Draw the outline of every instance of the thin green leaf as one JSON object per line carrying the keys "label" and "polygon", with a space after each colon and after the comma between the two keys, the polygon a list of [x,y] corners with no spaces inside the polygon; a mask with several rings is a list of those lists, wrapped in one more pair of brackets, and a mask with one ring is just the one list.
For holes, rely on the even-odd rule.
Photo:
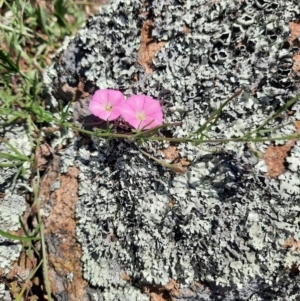
{"label": "thin green leaf", "polygon": [[14,160],[26,162],[27,161],[31,161],[31,159],[25,156],[21,155],[22,156],[18,155],[14,155],[7,153],[0,152],[0,157],[4,158],[5,159],[14,161]]}
{"label": "thin green leaf", "polygon": [[21,35],[27,36],[28,38],[32,38],[35,36],[25,31],[21,31],[13,27],[0,23],[0,30],[1,28],[7,31]]}
{"label": "thin green leaf", "polygon": [[14,163],[0,163],[0,167],[3,168],[17,167],[23,164],[23,162],[16,162]]}
{"label": "thin green leaf", "polygon": [[65,28],[69,29],[69,27],[67,23],[65,17],[66,12],[67,14],[66,2],[63,0],[56,0],[54,4],[54,9],[55,9],[54,13],[58,20],[58,22],[61,27],[65,27]]}
{"label": "thin green leaf", "polygon": [[23,236],[19,236],[11,234],[0,229],[0,235],[4,237],[12,240],[16,240],[24,242],[29,242],[39,240],[41,239],[38,237],[28,236],[30,237]]}
{"label": "thin green leaf", "polygon": [[37,21],[39,25],[48,36],[49,34],[49,32],[47,24],[46,12],[44,8],[40,5],[39,5],[37,9],[37,14],[38,16]]}
{"label": "thin green leaf", "polygon": [[29,159],[20,152],[10,143],[7,140],[0,138],[0,141],[5,144],[16,154],[24,159],[24,161],[28,161],[26,160]]}
{"label": "thin green leaf", "polygon": [[8,54],[6,54],[1,48],[0,51],[0,65],[1,65],[9,71],[13,72],[20,73],[20,71],[19,67],[16,63],[12,61]]}

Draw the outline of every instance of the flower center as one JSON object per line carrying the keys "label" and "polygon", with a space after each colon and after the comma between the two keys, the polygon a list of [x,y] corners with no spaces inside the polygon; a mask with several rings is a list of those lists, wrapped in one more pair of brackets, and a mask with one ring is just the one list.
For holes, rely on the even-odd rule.
{"label": "flower center", "polygon": [[137,111],[136,118],[141,121],[145,120],[146,117],[144,112],[142,111],[138,112]]}
{"label": "flower center", "polygon": [[110,111],[108,112],[112,111],[112,105],[108,103],[107,102],[104,106],[104,110],[106,111]]}

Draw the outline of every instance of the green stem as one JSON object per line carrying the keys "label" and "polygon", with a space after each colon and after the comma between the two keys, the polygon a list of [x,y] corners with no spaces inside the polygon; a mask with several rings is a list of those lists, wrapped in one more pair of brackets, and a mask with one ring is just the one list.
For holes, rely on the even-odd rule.
{"label": "green stem", "polygon": [[141,139],[151,141],[165,141],[177,143],[185,142],[191,142],[196,144],[211,143],[237,142],[265,142],[278,140],[279,141],[298,139],[300,139],[300,134],[284,136],[264,138],[258,138],[244,137],[236,138],[214,139],[207,139],[205,140],[201,139],[197,139],[189,137],[177,138],[155,137],[145,137],[138,134],[133,135],[131,134],[104,133],[97,133],[90,131],[84,130],[76,127],[68,123],[64,123],[63,125],[73,129],[73,130],[90,135],[102,138],[113,138],[136,139]]}

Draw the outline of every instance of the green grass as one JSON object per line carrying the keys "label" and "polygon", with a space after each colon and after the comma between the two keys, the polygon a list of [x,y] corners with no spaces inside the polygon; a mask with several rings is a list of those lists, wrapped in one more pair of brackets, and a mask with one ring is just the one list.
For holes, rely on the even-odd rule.
{"label": "green grass", "polygon": [[0,51],[0,93],[1,105],[0,116],[9,116],[7,123],[24,120],[34,131],[39,124],[46,123],[52,121],[52,115],[45,111],[42,96],[41,98],[42,82],[42,72],[46,66],[51,63],[50,57],[55,53],[56,49],[60,47],[64,37],[71,35],[83,24],[87,17],[83,9],[85,5],[76,4],[76,1],[58,0],[46,2],[42,1],[38,1],[34,4],[29,1],[13,0],[15,1],[4,1],[2,4],[0,18],[0,41],[2,48]]}
{"label": "green grass", "polygon": [[[269,123],[299,100],[299,95],[293,99],[271,116],[257,128],[241,137],[230,139],[217,139],[211,140],[206,134],[207,130],[218,122],[218,117],[224,108],[238,93],[228,98],[220,108],[216,110],[198,130],[184,138],[171,138],[157,137],[156,135],[159,130],[171,125],[168,124],[145,131],[136,131],[126,135],[117,133],[110,127],[104,131],[99,130],[95,132],[87,131],[78,128],[73,124],[67,122],[67,114],[62,107],[58,108],[60,118],[54,118],[52,113],[46,111],[42,91],[42,72],[51,62],[51,57],[61,45],[64,38],[75,33],[87,18],[87,8],[92,9],[91,3],[68,0],[42,1],[24,1],[19,0],[7,1],[0,1],[0,42],[2,46],[0,50],[0,110],[1,126],[17,123],[24,125],[28,131],[32,150],[32,156],[26,157],[8,141],[1,139],[0,143],[5,143],[8,153],[0,153],[0,157],[6,161],[0,164],[0,168],[18,167],[16,177],[22,173],[22,167],[25,162],[30,164],[34,167],[35,157],[34,159],[35,149],[40,145],[41,128],[53,123],[58,128],[65,127],[87,134],[109,139],[120,138],[136,140],[141,145],[144,140],[167,140],[174,143],[185,142],[191,142],[195,144],[201,144],[205,142],[258,142],[280,140],[300,139],[300,134],[282,137],[266,137],[265,133],[274,131],[274,128],[268,128]],[[29,276],[28,280],[20,285],[18,295],[15,300],[21,300],[22,296],[27,300],[33,299],[27,287],[30,280],[41,266],[43,270],[43,281],[48,300],[51,300],[51,295],[48,277],[46,251],[43,232],[44,226],[37,210],[38,227],[32,232],[27,231],[25,223],[19,221],[25,236],[15,236],[0,229],[0,235],[10,239],[20,241],[28,255],[33,250],[40,260],[38,264]],[[166,163],[141,150],[144,155],[175,172],[186,172],[178,166]],[[38,208],[39,175],[37,171],[33,176],[36,180],[33,185],[34,197],[34,202]],[[34,243],[37,239],[41,243],[41,248],[37,250]],[[177,127],[180,123],[172,125]]]}

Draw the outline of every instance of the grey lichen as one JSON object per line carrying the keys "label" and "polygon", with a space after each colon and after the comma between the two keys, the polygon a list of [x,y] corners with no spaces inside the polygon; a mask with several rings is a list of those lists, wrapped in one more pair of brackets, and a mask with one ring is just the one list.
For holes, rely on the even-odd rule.
{"label": "grey lichen", "polygon": [[5,192],[5,196],[1,200],[0,214],[1,226],[7,230],[12,231],[16,231],[20,227],[19,218],[21,216],[25,209],[25,200],[24,195],[18,195],[15,191],[14,193],[10,191],[7,189]]}
{"label": "grey lichen", "polygon": [[[250,300],[261,301],[266,299],[279,300],[288,296],[289,300],[297,300],[296,293],[299,289],[299,275],[292,273],[292,265],[299,265],[299,251],[293,252],[281,247],[290,236],[299,241],[299,201],[299,144],[293,148],[288,159],[288,170],[276,180],[266,177],[267,166],[250,152],[243,143],[217,144],[218,153],[210,154],[191,144],[180,144],[178,148],[181,156],[191,161],[187,174],[174,175],[141,154],[134,142],[93,140],[92,146],[81,142],[79,137],[62,159],[62,170],[72,163],[72,157],[80,171],[79,201],[77,205],[77,234],[83,250],[84,276],[94,286],[102,290],[101,294],[95,293],[95,300],[126,300],[128,293],[132,300],[146,300],[147,296],[139,290],[140,283],[155,283],[164,285],[172,278],[188,289],[196,280],[206,281],[210,288],[210,293],[199,290],[189,300],[220,300]],[[121,90],[127,95],[143,93],[160,99],[163,105],[165,122],[183,121],[182,127],[169,128],[174,137],[183,137],[198,129],[217,108],[238,88],[243,88],[243,94],[225,107],[218,120],[206,133],[211,138],[235,138],[256,128],[296,93],[296,87],[291,73],[293,51],[286,39],[289,34],[289,21],[295,19],[299,6],[297,1],[234,1],[230,0],[210,1],[152,1],[145,5],[143,0],[116,1],[100,10],[76,36],[48,72],[52,97],[62,97],[61,85],[76,87],[80,78],[85,78],[87,92],[93,93],[96,88],[113,88]],[[167,42],[153,60],[154,70],[152,75],[146,74],[138,62],[138,50],[140,46],[140,28],[147,17],[153,21],[152,37],[158,41],[163,40]],[[280,127],[287,119],[290,124],[300,119],[300,103],[293,106],[294,115],[284,114],[271,124],[279,135],[295,133],[295,126]],[[167,143],[149,142],[142,144],[146,151],[159,158],[161,154],[159,150],[168,147]],[[124,273],[131,277],[130,284],[119,277]],[[270,143],[257,146],[262,152]],[[188,33],[183,30],[186,25]]]}
{"label": "grey lichen", "polygon": [[0,297],[2,301],[12,301],[12,299],[9,292],[7,291],[9,290],[5,290],[5,285],[2,283],[0,283]]}
{"label": "grey lichen", "polygon": [[[1,194],[0,201],[0,229],[4,231],[15,231],[20,228],[20,224],[19,220],[26,208],[25,203],[26,188],[29,172],[28,173],[29,163],[25,162],[23,166],[25,172],[24,177],[17,177],[18,169],[17,167],[8,167],[0,168],[0,190]],[[3,126],[2,124],[0,136],[12,146],[25,156],[29,156],[31,153],[31,145],[28,136],[24,127],[16,125],[10,126]],[[17,260],[19,257],[22,246],[21,243],[12,241],[0,235],[0,268],[2,272],[2,277],[5,277],[12,267],[11,263]],[[0,284],[0,300],[11,300],[8,291],[6,291],[4,286]],[[0,153],[13,154],[12,150],[5,142],[1,141],[0,144]],[[1,157],[0,162],[3,164],[11,164],[12,162],[7,159]]]}

